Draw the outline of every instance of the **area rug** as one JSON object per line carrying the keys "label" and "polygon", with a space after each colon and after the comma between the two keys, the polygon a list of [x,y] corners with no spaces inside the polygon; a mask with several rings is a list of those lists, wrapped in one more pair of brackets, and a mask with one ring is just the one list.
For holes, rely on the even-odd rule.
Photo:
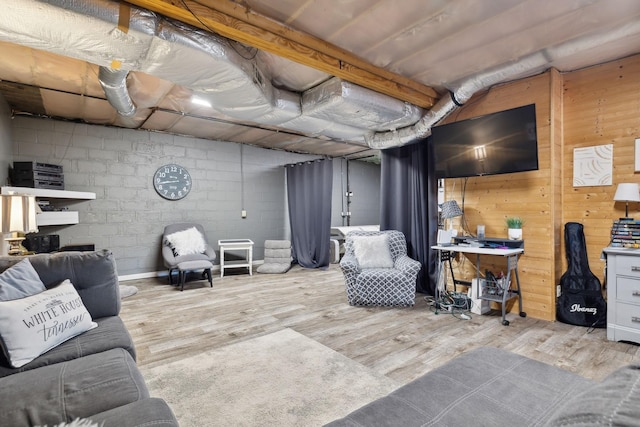
{"label": "area rug", "polygon": [[346,415],[353,410],[396,389],[400,384],[340,354],[325,346],[290,329],[284,330],[216,349],[166,365],[142,369],[152,396],[161,397],[168,402],[182,427],[197,426],[319,426]]}

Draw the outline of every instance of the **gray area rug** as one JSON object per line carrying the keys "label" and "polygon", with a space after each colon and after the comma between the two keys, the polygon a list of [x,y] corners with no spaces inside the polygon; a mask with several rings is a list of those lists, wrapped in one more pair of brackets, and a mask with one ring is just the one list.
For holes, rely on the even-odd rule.
{"label": "gray area rug", "polygon": [[138,288],[134,286],[126,285],[120,285],[119,288],[120,298],[123,299],[131,296],[136,294],[138,292]]}
{"label": "gray area rug", "polygon": [[319,426],[346,415],[353,410],[396,389],[400,385],[383,375],[379,374],[317,342],[290,329],[281,331],[209,351],[199,355],[165,365],[149,368],[141,367],[152,396],[164,398],[170,405],[182,427],[201,426]]}

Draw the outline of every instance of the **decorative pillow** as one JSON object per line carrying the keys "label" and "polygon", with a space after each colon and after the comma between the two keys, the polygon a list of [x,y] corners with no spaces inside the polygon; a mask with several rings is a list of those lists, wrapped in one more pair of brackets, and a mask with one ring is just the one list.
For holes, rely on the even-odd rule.
{"label": "decorative pillow", "polygon": [[640,364],[626,366],[615,371],[599,383],[573,395],[560,406],[559,406],[546,424],[548,426],[601,426],[608,425],[626,426],[637,425],[640,418],[640,371]]}
{"label": "decorative pillow", "polygon": [[[100,427],[100,425],[96,423],[95,423],[90,419],[86,419],[76,418],[76,419],[70,422],[71,423],[63,422],[62,422],[51,427]],[[47,427],[47,425],[43,425],[45,426],[35,426],[38,427]]]}
{"label": "decorative pillow", "polygon": [[44,291],[46,290],[45,286],[27,257],[6,270],[0,274],[0,301],[6,301],[24,298]]}
{"label": "decorative pillow", "polygon": [[64,342],[80,334],[97,326],[86,309],[79,295],[73,285],[68,279],[57,286],[35,295],[12,301],[0,301],[0,333],[1,343],[7,359],[14,368],[18,368],[28,363],[42,354]]}
{"label": "decorative pillow", "polygon": [[388,235],[384,234],[371,236],[353,236],[352,239],[354,248],[354,252],[360,268],[392,268],[394,264],[389,247]]}
{"label": "decorative pillow", "polygon": [[191,228],[170,234],[166,236],[166,239],[176,256],[194,254],[204,253],[206,248],[206,243],[202,235],[195,226]]}

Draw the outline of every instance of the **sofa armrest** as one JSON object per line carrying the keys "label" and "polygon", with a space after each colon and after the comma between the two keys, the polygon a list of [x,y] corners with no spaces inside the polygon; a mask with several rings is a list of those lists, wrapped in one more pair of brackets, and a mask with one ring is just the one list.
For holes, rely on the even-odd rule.
{"label": "sofa armrest", "polygon": [[351,253],[346,253],[341,259],[339,264],[341,268],[344,275],[347,286],[354,285],[356,280],[357,276],[361,271],[359,264],[356,257]]}
{"label": "sofa armrest", "polygon": [[407,277],[412,279],[416,277],[422,267],[422,264],[406,255],[400,255],[394,262],[394,267],[405,274]]}

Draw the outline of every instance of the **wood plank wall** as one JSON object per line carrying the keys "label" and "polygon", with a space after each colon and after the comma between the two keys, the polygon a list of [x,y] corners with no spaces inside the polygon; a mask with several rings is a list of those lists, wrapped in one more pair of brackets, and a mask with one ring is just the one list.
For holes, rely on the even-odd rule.
{"label": "wood plank wall", "polygon": [[[609,245],[612,220],[625,216],[625,203],[612,201],[618,184],[624,182],[640,183],[640,175],[634,171],[635,150],[635,139],[640,137],[640,55],[631,57],[586,69],[565,74],[563,79],[564,99],[564,137],[563,218],[563,222],[575,221],[584,224],[587,247],[591,271],[603,280],[605,263],[600,260],[601,249]],[[573,149],[595,146],[613,143],[613,186],[573,187]],[[629,215],[640,220],[640,203],[629,203]],[[564,257],[563,266],[567,265]]]}
{"label": "wood plank wall", "polygon": [[[524,310],[529,316],[554,321],[556,287],[566,266],[563,237],[564,223],[575,220],[584,224],[591,270],[603,281],[604,277],[604,262],[600,260],[601,249],[609,244],[612,219],[624,216],[624,204],[612,202],[618,182],[640,182],[639,176],[634,172],[634,138],[640,138],[640,55],[625,59],[583,70],[562,74],[553,69],[540,75],[495,87],[476,95],[464,106],[447,119],[446,123],[534,103],[536,108],[539,162],[539,170],[514,174],[445,180],[445,198],[464,202],[465,224],[455,221],[456,227],[474,235],[477,224],[485,224],[487,237],[507,237],[507,228],[503,220],[508,216],[522,216],[526,222],[523,229],[526,251],[519,264]],[[614,166],[613,185],[600,187],[573,187],[573,148],[600,145],[614,143]],[[470,279],[473,275],[474,262],[462,258],[456,267],[456,278]],[[494,258],[481,258],[482,269],[488,268],[495,272],[504,271],[505,265]],[[640,220],[640,203],[630,206],[630,211]]]}

